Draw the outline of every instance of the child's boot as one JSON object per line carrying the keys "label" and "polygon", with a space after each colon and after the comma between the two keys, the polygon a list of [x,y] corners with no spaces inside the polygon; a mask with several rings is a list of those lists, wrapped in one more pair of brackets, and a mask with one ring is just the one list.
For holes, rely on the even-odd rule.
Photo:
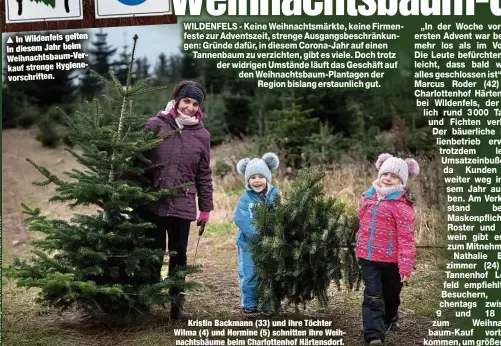
{"label": "child's boot", "polygon": [[386,327],[386,330],[389,331],[393,332],[397,332],[400,330],[400,326],[398,320],[398,315],[394,317]]}
{"label": "child's boot", "polygon": [[258,309],[256,308],[247,308],[243,307],[242,309],[242,313],[245,315],[251,315],[256,314],[258,313]]}
{"label": "child's boot", "polygon": [[382,346],[383,344],[381,340],[379,339],[375,340],[370,341],[369,346]]}

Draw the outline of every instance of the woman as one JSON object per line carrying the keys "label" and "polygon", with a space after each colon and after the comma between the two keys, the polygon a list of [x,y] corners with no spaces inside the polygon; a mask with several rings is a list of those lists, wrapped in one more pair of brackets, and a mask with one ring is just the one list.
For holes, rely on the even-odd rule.
{"label": "woman", "polygon": [[[213,208],[212,172],[210,166],[210,135],[202,123],[202,113],[201,106],[205,97],[205,93],[199,83],[191,81],[180,81],[173,89],[173,100],[169,102],[166,109],[147,121],[146,130],[158,132],[159,136],[170,134],[161,144],[150,153],[150,159],[153,165],[160,165],[149,173],[149,178],[154,188],[167,189],[187,183],[194,183],[184,188],[185,192],[184,196],[159,201],[146,213],[141,216],[155,225],[156,229],[148,230],[148,236],[155,238],[154,248],[166,250],[166,234],[168,234],[168,250],[177,253],[169,259],[169,276],[173,276],[178,270],[187,264],[187,247],[191,222],[197,220],[197,225],[208,222],[210,212]],[[171,305],[171,317],[175,319],[188,319],[192,317],[183,309],[184,293],[176,289],[171,289],[170,295],[179,296],[179,302]],[[198,205],[200,212],[197,218],[195,195],[198,194]],[[156,269],[160,280],[161,263]]]}

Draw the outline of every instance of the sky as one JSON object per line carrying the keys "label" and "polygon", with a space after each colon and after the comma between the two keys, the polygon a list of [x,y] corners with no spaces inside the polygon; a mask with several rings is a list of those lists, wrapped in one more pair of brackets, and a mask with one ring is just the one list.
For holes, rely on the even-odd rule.
{"label": "sky", "polygon": [[[116,55],[120,53],[125,42],[131,48],[134,34],[138,34],[137,49],[136,57],[142,57],[146,56],[152,66],[156,61],[160,53],[164,52],[167,56],[180,53],[181,37],[181,29],[179,24],[171,24],[169,25],[159,25],[145,26],[125,27],[103,28],[103,31],[108,33],[108,43],[113,46],[118,48]],[[88,34],[99,32],[99,29],[90,29]]]}

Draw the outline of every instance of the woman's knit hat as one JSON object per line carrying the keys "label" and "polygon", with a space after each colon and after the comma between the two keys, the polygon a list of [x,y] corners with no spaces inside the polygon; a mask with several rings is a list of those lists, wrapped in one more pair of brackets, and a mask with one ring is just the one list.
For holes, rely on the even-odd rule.
{"label": "woman's knit hat", "polygon": [[385,173],[393,173],[399,176],[404,186],[407,185],[408,175],[419,175],[419,166],[416,160],[409,158],[404,160],[400,158],[395,157],[388,153],[384,153],[379,155],[378,159],[375,164],[377,169],[379,170],[378,175],[378,179]]}
{"label": "woman's knit hat", "polygon": [[201,106],[203,102],[204,98],[204,94],[202,90],[196,86],[189,84],[185,84],[187,85],[182,86],[177,95],[176,99],[176,103],[180,100],[184,98],[191,98],[196,100],[199,104],[199,106]]}
{"label": "woman's knit hat", "polygon": [[259,174],[264,176],[268,183],[270,183],[272,178],[271,174],[271,170],[278,168],[279,164],[279,159],[277,155],[271,152],[263,155],[262,158],[256,158],[252,159],[248,158],[241,159],[236,165],[237,171],[241,174],[245,176],[245,180],[247,183],[252,175]]}

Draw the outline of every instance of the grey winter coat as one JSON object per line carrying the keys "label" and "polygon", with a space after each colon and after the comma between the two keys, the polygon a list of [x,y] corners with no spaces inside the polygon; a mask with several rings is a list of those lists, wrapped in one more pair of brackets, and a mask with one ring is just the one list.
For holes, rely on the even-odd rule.
{"label": "grey winter coat", "polygon": [[[185,196],[177,198],[159,201],[152,212],[160,216],[173,216],[194,221],[197,215],[195,195],[198,194],[198,210],[208,212],[213,209],[213,198],[212,175],[210,164],[210,135],[201,121],[197,125],[186,126],[181,130],[172,134],[150,153],[150,159],[153,165],[162,164],[157,168],[153,169],[148,176],[154,188],[171,188],[178,185],[193,182],[194,184],[184,188]],[[172,132],[179,128],[174,118],[175,112],[173,108],[168,114],[161,112],[147,120],[146,129],[152,131],[159,126],[158,136],[163,136]]]}

